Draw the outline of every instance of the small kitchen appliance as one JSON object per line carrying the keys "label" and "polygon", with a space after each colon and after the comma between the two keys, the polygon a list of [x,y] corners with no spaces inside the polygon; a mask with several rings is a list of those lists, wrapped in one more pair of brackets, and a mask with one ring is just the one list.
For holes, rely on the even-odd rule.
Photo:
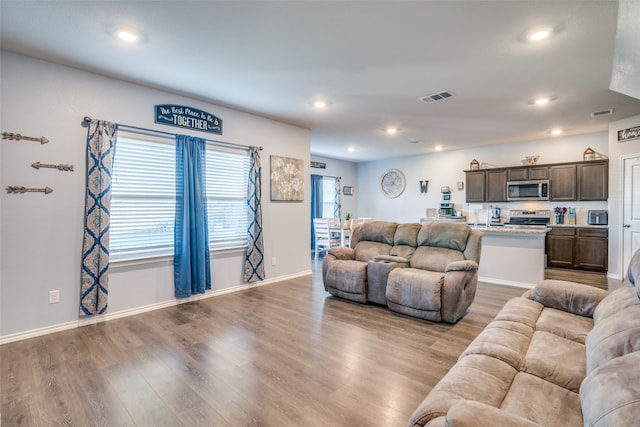
{"label": "small kitchen appliance", "polygon": [[510,201],[541,200],[549,200],[549,180],[533,180],[529,181],[513,181],[507,182],[507,200]]}
{"label": "small kitchen appliance", "polygon": [[605,210],[588,210],[588,216],[587,220],[589,225],[608,225],[608,212]]}
{"label": "small kitchen appliance", "polygon": [[514,226],[541,226],[545,227],[549,224],[551,216],[550,210],[536,210],[532,211],[522,210],[510,210],[509,224],[507,225]]}
{"label": "small kitchen appliance", "polygon": [[501,208],[499,207],[493,207],[492,211],[492,215],[490,220],[491,224],[497,224],[501,223]]}

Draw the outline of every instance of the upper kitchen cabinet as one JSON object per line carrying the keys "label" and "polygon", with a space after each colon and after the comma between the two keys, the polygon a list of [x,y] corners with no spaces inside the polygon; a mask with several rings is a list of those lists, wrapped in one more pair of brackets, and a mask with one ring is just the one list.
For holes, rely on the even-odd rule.
{"label": "upper kitchen cabinet", "polygon": [[554,201],[606,201],[608,197],[608,160],[590,161],[504,168],[465,171],[466,181],[466,203],[503,202],[507,201],[506,187],[507,181],[549,180],[549,200]]}
{"label": "upper kitchen cabinet", "polygon": [[466,183],[466,203],[476,203],[485,201],[485,171],[483,170],[481,171],[470,171],[465,173]]}
{"label": "upper kitchen cabinet", "polygon": [[555,201],[606,201],[608,198],[608,160],[602,160],[550,166],[549,168],[550,186],[550,200]]}
{"label": "upper kitchen cabinet", "polygon": [[507,200],[506,195],[507,169],[487,169],[476,171],[466,171],[466,203],[496,202],[503,202]]}
{"label": "upper kitchen cabinet", "polygon": [[507,184],[507,170],[486,170],[486,197],[485,201],[490,202],[502,202],[507,201],[507,196],[506,192]]}
{"label": "upper kitchen cabinet", "polygon": [[540,180],[549,179],[549,167],[545,166],[532,166],[528,167],[515,167],[507,169],[508,181],[519,181],[536,180]]}
{"label": "upper kitchen cabinet", "polygon": [[573,201],[577,200],[577,183],[576,164],[567,164],[565,165],[549,166],[550,191],[550,195],[549,199],[553,201]]}
{"label": "upper kitchen cabinet", "polygon": [[608,161],[601,162],[592,162],[579,164],[577,169],[578,193],[579,200],[584,201],[606,201],[608,198]]}

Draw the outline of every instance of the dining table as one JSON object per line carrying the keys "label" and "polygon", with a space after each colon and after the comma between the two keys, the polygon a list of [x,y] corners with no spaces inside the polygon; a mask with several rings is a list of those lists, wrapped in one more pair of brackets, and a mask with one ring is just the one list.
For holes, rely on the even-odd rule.
{"label": "dining table", "polygon": [[334,235],[340,235],[340,247],[350,247],[350,245],[352,230],[351,228],[346,226],[346,224],[335,224],[330,227],[330,232]]}

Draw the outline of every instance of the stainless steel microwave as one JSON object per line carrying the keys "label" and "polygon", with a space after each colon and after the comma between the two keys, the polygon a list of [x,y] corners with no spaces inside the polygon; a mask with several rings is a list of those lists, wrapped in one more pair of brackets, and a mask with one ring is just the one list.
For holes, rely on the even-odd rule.
{"label": "stainless steel microwave", "polygon": [[529,181],[513,181],[507,182],[507,200],[510,201],[535,200],[549,200],[549,180],[533,180]]}

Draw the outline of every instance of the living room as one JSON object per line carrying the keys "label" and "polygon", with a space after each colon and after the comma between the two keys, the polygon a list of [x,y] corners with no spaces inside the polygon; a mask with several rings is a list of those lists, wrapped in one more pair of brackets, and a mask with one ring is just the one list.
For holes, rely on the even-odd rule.
{"label": "living room", "polygon": [[[160,104],[184,105],[214,113],[224,120],[224,133],[214,138],[232,144],[262,147],[262,202],[265,279],[253,284],[244,283],[242,273],[246,248],[217,251],[211,257],[211,290],[204,294],[209,301],[225,301],[237,306],[234,314],[242,317],[243,302],[227,298],[285,283],[285,289],[294,294],[291,283],[307,287],[315,280],[315,286],[308,296],[316,303],[328,299],[330,313],[335,314],[337,302],[322,291],[312,268],[310,226],[310,191],[308,179],[314,173],[341,177],[341,185],[353,187],[353,196],[341,195],[342,212],[402,223],[417,222],[441,202],[440,187],[448,186],[453,189],[450,200],[468,216],[471,209],[465,201],[465,189],[457,190],[474,158],[489,167],[518,166],[528,156],[539,155],[541,164],[581,161],[587,147],[609,161],[609,199],[605,202],[576,202],[582,214],[591,209],[606,209],[609,213],[609,277],[620,282],[626,273],[622,258],[621,158],[639,153],[639,139],[619,143],[618,132],[640,126],[640,99],[625,96],[626,110],[633,114],[605,119],[597,130],[554,137],[539,135],[520,141],[398,156],[393,145],[386,148],[386,156],[372,160],[348,160],[342,150],[333,157],[315,148],[315,130],[251,108],[243,110],[206,96],[142,80],[128,80],[116,72],[55,57],[55,49],[25,47],[14,41],[9,50],[5,36],[0,54],[1,114],[2,131],[49,140],[47,144],[25,140],[5,140],[1,141],[0,208],[0,351],[35,338],[55,344],[55,334],[86,330],[83,326],[98,328],[120,320],[134,322],[129,326],[114,326],[126,339],[119,344],[124,348],[128,339],[134,340],[135,329],[144,327],[143,315],[164,324],[154,313],[166,309],[178,310],[177,321],[186,323],[194,316],[193,305],[175,308],[181,301],[175,298],[171,257],[115,263],[110,266],[108,312],[99,316],[79,316],[81,260],[85,201],[87,128],[82,125],[84,117],[154,130],[172,131],[154,121],[153,107]],[[278,202],[270,200],[270,156],[283,156],[303,160],[305,184],[303,202]],[[525,290],[489,285],[476,302],[486,311],[470,313],[468,335],[453,345],[442,366],[425,376],[443,375],[466,345],[498,311],[496,305]],[[384,320],[393,323],[395,334],[406,328],[416,334],[444,333],[436,339],[447,340],[459,333],[459,329],[387,315],[375,306],[372,312],[381,316],[374,327],[384,329]],[[407,185],[403,194],[391,200],[380,193],[380,176],[391,167],[405,172]],[[53,193],[8,194],[5,187],[53,188]],[[374,421],[355,412],[344,419],[337,417],[331,421],[355,425]],[[7,403],[12,392],[3,386],[2,419],[18,412]],[[32,168],[34,162],[74,165],[73,171]],[[361,357],[354,348],[353,372],[367,372],[357,365],[363,359],[375,364],[375,353]],[[146,54],[128,52],[118,61],[132,60],[131,68],[139,67]],[[247,310],[260,310],[260,293],[247,297]],[[11,10],[20,2],[2,2],[3,28]],[[356,398],[346,396],[349,404],[357,404],[373,391],[362,388]],[[371,315],[342,304],[355,320]],[[295,319],[295,315],[269,297],[269,308],[283,310]],[[406,402],[392,419],[408,418]],[[326,163],[327,168],[321,171],[311,168],[310,161]],[[46,11],[55,12],[54,2],[47,6],[25,1]],[[428,192],[420,193],[419,180],[429,180]],[[349,332],[337,327],[338,332],[356,335],[362,325]],[[390,141],[398,143],[407,139],[401,133]],[[288,302],[305,306],[299,295]],[[555,202],[540,203],[541,208],[553,209]],[[51,291],[57,291],[58,302],[50,302]],[[37,345],[26,349],[36,353],[45,351]],[[310,327],[323,316],[320,308]],[[67,26],[68,35],[74,40],[73,26]],[[74,337],[65,342],[73,352]],[[191,78],[206,86],[205,77]],[[223,417],[231,426],[234,414]],[[376,130],[375,139],[387,138]],[[285,418],[275,418],[268,424],[273,425]],[[153,74],[162,75],[163,71],[156,67]],[[197,305],[199,299],[195,297],[188,301]],[[381,398],[393,400],[390,392]],[[426,394],[424,387],[414,395]],[[21,373],[30,371],[28,362]],[[601,92],[612,92],[604,85]]]}

